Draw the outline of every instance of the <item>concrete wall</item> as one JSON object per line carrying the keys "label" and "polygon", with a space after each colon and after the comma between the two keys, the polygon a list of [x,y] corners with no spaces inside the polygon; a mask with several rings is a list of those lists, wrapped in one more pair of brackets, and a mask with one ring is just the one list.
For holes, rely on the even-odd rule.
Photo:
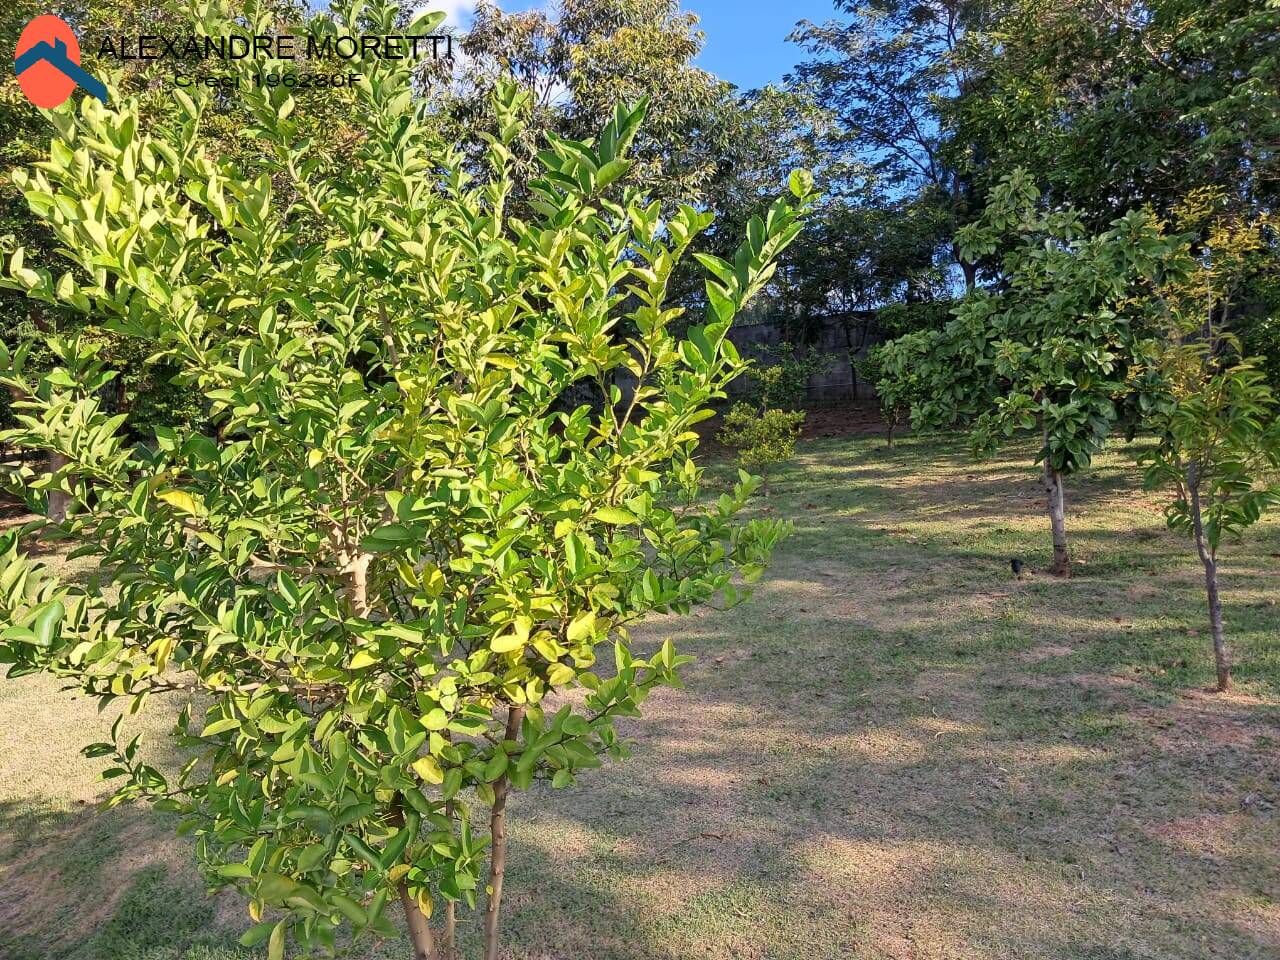
{"label": "concrete wall", "polygon": [[[873,399],[875,395],[873,387],[858,377],[855,391],[844,327],[831,323],[823,331],[821,339],[813,345],[828,361],[823,368],[812,375],[809,382],[807,400],[810,404],[818,404]],[[774,318],[742,318],[730,327],[729,338],[743,355],[767,362],[765,350],[780,343],[784,339],[781,327]],[[858,357],[866,351],[858,350]]]}

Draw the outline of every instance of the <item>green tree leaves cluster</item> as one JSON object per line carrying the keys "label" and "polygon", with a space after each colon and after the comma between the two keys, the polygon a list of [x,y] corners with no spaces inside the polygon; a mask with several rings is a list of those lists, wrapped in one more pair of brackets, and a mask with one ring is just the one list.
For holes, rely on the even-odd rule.
{"label": "green tree leaves cluster", "polygon": [[[1107,4],[1016,0],[987,29],[970,34],[967,57],[975,80],[946,110],[956,143],[972,146],[962,168],[982,194],[1015,167],[1026,169],[1044,192],[1045,206],[1072,207],[1090,231],[1099,232],[1119,217],[1144,209],[1183,228],[1180,211],[1210,194],[1221,214],[1256,223],[1273,214],[1280,196],[1280,104],[1279,10],[1265,0],[1160,0]],[[1222,305],[1230,318],[1223,328],[1242,339],[1250,355],[1260,355],[1274,387],[1280,383],[1280,341],[1274,317],[1280,310],[1280,289],[1274,281],[1280,259],[1280,240],[1271,228],[1254,256],[1268,263]]]}
{"label": "green tree leaves cluster", "polygon": [[1184,238],[1169,235],[1158,221],[1143,212],[1126,215],[1104,232],[1090,235],[1075,212],[1042,214],[1037,210],[1038,190],[1025,173],[1018,170],[994,189],[982,220],[962,230],[958,243],[973,257],[989,256],[1003,246],[1002,273],[1009,279],[1002,287],[977,289],[962,301],[944,328],[907,335],[883,348],[881,390],[896,401],[911,397],[913,423],[918,426],[964,425],[976,454],[988,453],[1018,430],[1036,429],[1045,439],[1037,459],[1043,468],[1054,547],[1054,573],[1070,573],[1062,478],[1086,467],[1119,424],[1133,429],[1162,386],[1151,366],[1158,353],[1158,340],[1134,306],[1155,287],[1191,267]]}
{"label": "green tree leaves cluster", "polygon": [[1210,624],[1219,692],[1231,686],[1231,659],[1225,635],[1218,577],[1218,553],[1225,540],[1237,539],[1267,511],[1280,504],[1280,486],[1271,479],[1280,467],[1280,407],[1262,373],[1250,362],[1223,362],[1212,354],[1210,344],[1199,340],[1172,347],[1164,361],[1179,376],[1173,401],[1156,421],[1161,431],[1160,445],[1146,457],[1144,481],[1148,488],[1165,488],[1174,494],[1165,511],[1169,527],[1182,530],[1192,538],[1204,570]]}
{"label": "green tree leaves cluster", "polygon": [[1257,257],[1264,248],[1266,224],[1222,214],[1215,190],[1206,194],[1214,202],[1185,204],[1178,213],[1195,227],[1199,241],[1193,269],[1162,284],[1146,306],[1164,333],[1156,367],[1167,389],[1147,419],[1161,442],[1145,459],[1146,486],[1172,492],[1165,513],[1170,527],[1186,532],[1194,542],[1203,568],[1219,691],[1231,685],[1231,659],[1225,633],[1218,574],[1219,550],[1226,541],[1237,539],[1280,501],[1276,472],[1280,465],[1280,404],[1261,367],[1262,361],[1243,352],[1242,342],[1228,331],[1231,305],[1240,289],[1250,283],[1258,267]]}
{"label": "green tree leaves cluster", "polygon": [[[799,232],[812,181],[801,176],[749,229],[732,260],[705,255],[707,316],[680,340],[671,330],[683,311],[667,303],[671,278],[711,216],[685,204],[664,218],[656,201],[609,188],[625,179],[645,108],[618,109],[593,139],[547,139],[522,218],[510,213],[513,153],[530,106],[527,93],[500,85],[481,175],[437,138],[404,61],[363,61],[353,104],[354,148],[312,137],[287,88],[241,84],[257,158],[250,171],[210,148],[202,125],[213,105],[206,96],[185,99],[178,123],[140,123],[138,100],[114,90],[110,108],[90,99],[49,114],[56,131],[45,159],[15,180],[65,252],[65,262],[11,255],[2,282],[40,303],[73,305],[172,365],[208,405],[212,433],[185,424],[157,428],[150,444],[128,443],[126,415],[105,410],[100,388],[112,374],[84,340],[59,339],[53,369],[31,369],[25,348],[3,353],[3,382],[24,397],[6,442],[66,458],[45,480],[18,469],[6,484],[39,513],[53,488],[69,501],[64,519],[35,520],[0,543],[0,655],[12,676],[42,669],[133,710],[166,693],[189,699],[174,734],[193,757],[177,772],[153,768],[117,733],[88,753],[112,758],[117,801],[144,798],[178,814],[211,881],[242,888],[259,923],[245,937],[281,957],[291,941],[308,954],[332,948],[338,926],[388,934],[387,904],[402,902],[419,956],[444,960],[457,956],[455,904],[485,903],[484,957],[497,957],[508,793],[544,779],[559,787],[626,749],[615,727],[686,662],[668,643],[649,653],[632,649],[627,626],[647,613],[742,597],[735,575],[755,579],[786,524],[734,518],[758,482],[748,477],[710,503],[699,499],[694,429],[744,366],[726,335],[735,314],[771,280],[776,259]],[[23,550],[30,534],[66,539],[98,565],[89,584],[63,582]],[[358,4],[335,15],[339,28],[398,33],[398,7]],[[216,34],[228,28],[223,10],[202,4],[194,30]],[[565,401],[584,382],[606,399],[595,407]],[[440,17],[424,14],[408,30],[427,33]],[[613,383],[622,371],[636,384],[627,394]],[[248,21],[269,30],[264,10]]]}
{"label": "green tree leaves cluster", "polygon": [[769,472],[775,467],[792,459],[805,417],[804,412],[757,406],[747,403],[736,403],[725,415],[721,429],[717,436],[718,441],[736,451],[739,464],[746,470],[760,470],[765,496],[769,494]]}
{"label": "green tree leaves cluster", "polygon": [[576,140],[592,136],[609,118],[616,104],[649,100],[647,123],[633,147],[630,183],[644,183],[647,194],[665,202],[685,202],[703,198],[717,172],[722,151],[728,149],[731,123],[737,108],[729,85],[693,64],[703,45],[695,14],[682,11],[677,0],[565,0],[553,14],[544,9],[510,13],[487,1],[477,4],[465,42],[466,55],[458,80],[437,97],[444,111],[462,121],[464,137],[487,115],[491,91],[508,77],[517,80],[533,96],[533,121],[515,146],[516,176],[534,172],[533,159],[545,131]]}

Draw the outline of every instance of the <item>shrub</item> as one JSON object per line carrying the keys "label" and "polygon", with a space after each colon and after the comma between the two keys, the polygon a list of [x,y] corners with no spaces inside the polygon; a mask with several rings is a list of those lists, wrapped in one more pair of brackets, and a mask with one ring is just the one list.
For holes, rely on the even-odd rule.
{"label": "shrub", "polygon": [[886,428],[886,442],[889,447],[893,446],[895,431],[909,420],[913,405],[925,399],[924,387],[913,368],[915,356],[914,343],[919,334],[905,336],[870,348],[859,364],[861,375],[875,387],[877,399]]}
{"label": "shrub", "polygon": [[747,374],[749,387],[745,399],[763,409],[799,410],[804,406],[811,377],[829,364],[829,359],[813,347],[799,348],[786,341],[765,350],[765,358],[771,362],[753,364]]}
{"label": "shrub", "polygon": [[790,460],[794,455],[794,450],[805,416],[804,412],[791,412],[778,409],[758,409],[750,404],[738,403],[733,406],[725,416],[718,440],[738,452],[738,461],[745,470],[759,470],[765,496],[769,493],[768,477],[772,467]]}

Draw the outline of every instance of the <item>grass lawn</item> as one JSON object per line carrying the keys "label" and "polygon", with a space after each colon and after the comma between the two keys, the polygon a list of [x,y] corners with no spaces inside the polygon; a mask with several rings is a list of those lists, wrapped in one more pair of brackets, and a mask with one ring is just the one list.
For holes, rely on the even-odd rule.
{"label": "grass lawn", "polygon": [[[1225,697],[1204,692],[1213,675],[1199,566],[1189,543],[1165,530],[1157,501],[1139,489],[1131,448],[1118,447],[1068,487],[1068,518],[1079,574],[1067,582],[1044,575],[1050,541],[1030,445],[1012,447],[1003,459],[975,465],[957,444],[910,438],[889,452],[878,437],[810,440],[761,507],[795,519],[796,528],[752,602],[728,612],[650,621],[641,632],[646,643],[673,636],[681,651],[698,655],[683,690],[665,690],[649,701],[647,721],[633,726],[634,759],[588,775],[573,792],[532,791],[514,803],[507,909],[509,955],[518,960],[847,960],[1277,958],[1280,944],[1280,523],[1267,523],[1224,551],[1223,589],[1239,690]],[[139,810],[95,811],[97,762],[76,753],[111,721],[39,677],[0,683],[0,959],[17,960],[228,960],[252,955],[234,943],[249,920],[232,894],[208,899],[171,827]],[[406,941],[361,947],[359,957],[410,957]],[[1013,581],[1007,559],[1022,556],[1033,573]]]}

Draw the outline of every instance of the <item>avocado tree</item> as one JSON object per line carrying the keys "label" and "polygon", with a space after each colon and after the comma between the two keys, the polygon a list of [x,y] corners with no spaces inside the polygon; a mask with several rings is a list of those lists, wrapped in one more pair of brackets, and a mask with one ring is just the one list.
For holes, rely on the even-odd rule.
{"label": "avocado tree", "polygon": [[994,285],[972,290],[942,329],[912,332],[883,350],[880,388],[893,398],[910,397],[913,424],[918,427],[967,426],[975,455],[989,454],[1018,431],[1036,430],[1043,440],[1036,459],[1042,470],[1053,543],[1052,573],[1066,576],[1072,571],[1065,519],[1064,477],[1087,467],[1116,426],[1135,427],[1160,391],[1161,374],[1152,366],[1159,340],[1142,321],[1142,305],[1153,284],[1186,273],[1186,243],[1144,211],[1130,212],[1101,234],[1088,235],[1072,211],[1039,211],[1037,188],[1022,171],[1014,171],[993,190],[982,219],[959,232],[964,258],[975,260],[1001,253],[1000,277]]}
{"label": "avocado tree", "polygon": [[[0,542],[0,655],[11,676],[45,670],[98,699],[135,711],[159,694],[184,699],[174,734],[191,759],[178,770],[158,770],[119,729],[86,753],[112,758],[113,803],[142,798],[176,815],[210,881],[243,890],[255,923],[243,942],[267,943],[270,957],[328,952],[345,921],[359,933],[393,934],[386,906],[398,898],[419,960],[453,960],[463,954],[454,909],[483,903],[483,957],[498,957],[509,794],[543,780],[558,788],[627,749],[614,726],[687,661],[668,642],[655,650],[634,650],[627,626],[648,613],[737,600],[786,529],[784,522],[733,519],[758,482],[747,477],[716,500],[699,500],[694,428],[744,365],[725,335],[736,312],[771,279],[773,260],[799,231],[812,180],[793,175],[792,194],[752,221],[734,262],[706,257],[708,316],[677,340],[666,285],[710,217],[686,205],[667,219],[635,192],[605,200],[645,110],[619,108],[597,138],[580,143],[549,137],[525,221],[507,215],[509,145],[519,134],[528,96],[503,83],[481,175],[467,172],[456,150],[434,141],[405,60],[359,60],[352,119],[362,128],[354,155],[302,136],[286,86],[254,83],[250,71],[280,69],[274,62],[244,63],[240,91],[269,169],[249,180],[201,143],[206,98],[180,95],[181,120],[146,128],[126,96],[49,113],[55,132],[46,158],[18,179],[30,208],[57,236],[67,262],[38,264],[13,251],[3,281],[42,302],[69,304],[146,343],[208,401],[211,430],[160,427],[149,445],[124,442],[125,416],[104,413],[98,389],[109,373],[86,343],[59,341],[54,369],[29,373],[25,346],[4,350],[1,379],[24,398],[5,441],[67,459],[44,480],[16,470],[5,481],[39,513],[55,488],[69,500],[63,519],[36,518]],[[24,552],[34,534],[69,541],[98,571],[85,585],[64,581]],[[397,34],[395,6],[358,5],[310,28]],[[231,27],[206,7],[193,29],[215,34]],[[567,398],[585,381],[604,402],[575,406]],[[433,13],[408,28],[418,34],[440,22]],[[636,386],[625,394],[612,382],[624,370]]]}

